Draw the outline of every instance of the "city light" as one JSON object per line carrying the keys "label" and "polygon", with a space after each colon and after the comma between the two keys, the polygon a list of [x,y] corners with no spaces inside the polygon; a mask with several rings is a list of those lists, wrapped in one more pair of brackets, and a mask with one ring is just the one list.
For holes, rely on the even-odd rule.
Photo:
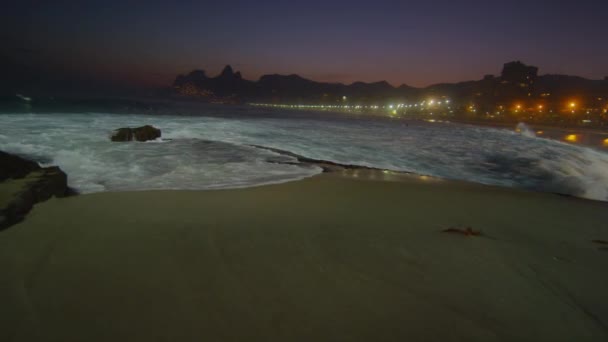
{"label": "city light", "polygon": [[575,134],[570,134],[565,137],[565,139],[566,141],[571,142],[577,142],[578,140],[578,136]]}
{"label": "city light", "polygon": [[[497,104],[492,108],[486,105],[469,102],[468,104],[458,103],[449,105],[450,101],[444,96],[437,98],[427,98],[419,103],[412,100],[408,103],[403,100],[390,103],[369,105],[357,104],[359,100],[348,97],[348,103],[344,100],[347,96],[340,96],[333,99],[333,104],[279,104],[250,103],[250,105],[276,108],[293,109],[305,109],[363,114],[367,112],[396,118],[401,117],[415,118],[420,116],[435,117],[433,116],[456,117],[465,113],[471,118],[477,117],[489,120],[509,120],[508,112],[516,115],[518,120],[531,120],[535,122],[549,121],[555,123],[563,123],[567,121],[566,115],[588,114],[575,120],[576,125],[587,126],[602,126],[608,119],[605,114],[608,110],[608,105],[601,103],[601,107],[592,107],[588,108],[583,104],[584,100],[578,97],[570,97],[565,99],[561,106],[541,100],[535,104],[518,102],[514,102],[510,105]],[[576,142],[580,141],[580,136],[572,135],[564,135],[561,141]],[[599,144],[607,146],[601,139]]]}

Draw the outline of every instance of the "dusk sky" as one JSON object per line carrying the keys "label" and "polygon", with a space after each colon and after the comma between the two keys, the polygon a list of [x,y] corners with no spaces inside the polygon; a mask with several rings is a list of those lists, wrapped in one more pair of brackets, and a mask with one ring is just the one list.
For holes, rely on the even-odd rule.
{"label": "dusk sky", "polygon": [[426,86],[435,83],[480,79],[485,74],[498,74],[504,62],[515,60],[538,66],[541,74],[560,73],[599,79],[608,75],[608,1],[265,1],[64,1],[22,1],[4,7],[0,16],[4,54],[19,63],[57,72],[76,73],[87,79],[107,80],[135,85],[160,86],[170,84],[177,74],[203,68],[209,75],[216,75],[226,63],[242,72],[245,78],[255,80],[264,73],[294,73],[319,81],[342,82],[387,80],[394,85]]}

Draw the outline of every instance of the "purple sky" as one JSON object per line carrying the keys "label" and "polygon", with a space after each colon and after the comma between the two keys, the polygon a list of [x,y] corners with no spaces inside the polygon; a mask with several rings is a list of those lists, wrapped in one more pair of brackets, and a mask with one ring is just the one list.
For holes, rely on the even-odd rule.
{"label": "purple sky", "polygon": [[177,73],[185,73],[193,69],[204,69],[209,76],[218,73],[225,64],[230,64],[248,79],[256,79],[263,73],[294,73],[319,81],[344,82],[386,80],[395,85],[424,86],[435,83],[479,79],[485,74],[498,74],[504,62],[515,60],[538,66],[541,73],[562,73],[598,79],[608,76],[608,1],[315,1],[127,1],[22,1],[4,7],[0,17],[0,26],[5,54],[21,63],[61,73],[76,73],[87,79],[153,86],[170,84]]}

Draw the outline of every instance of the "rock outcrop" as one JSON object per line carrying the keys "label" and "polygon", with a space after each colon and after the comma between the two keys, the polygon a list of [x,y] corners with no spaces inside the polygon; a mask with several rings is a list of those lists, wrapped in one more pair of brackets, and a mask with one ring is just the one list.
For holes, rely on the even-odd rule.
{"label": "rock outcrop", "polygon": [[132,140],[141,141],[145,141],[154,140],[161,137],[161,130],[149,125],[144,126],[135,128],[120,128],[114,131],[110,139],[115,142],[134,141]]}
{"label": "rock outcrop", "polygon": [[0,182],[10,178],[22,178],[31,172],[40,169],[40,166],[35,162],[21,158],[21,157],[0,151]]}
{"label": "rock outcrop", "polygon": [[32,208],[34,204],[45,201],[52,197],[63,197],[75,193],[67,186],[67,175],[58,167],[50,167],[42,168],[36,163],[20,157],[0,151],[0,230],[4,229],[22,220],[25,216]]}

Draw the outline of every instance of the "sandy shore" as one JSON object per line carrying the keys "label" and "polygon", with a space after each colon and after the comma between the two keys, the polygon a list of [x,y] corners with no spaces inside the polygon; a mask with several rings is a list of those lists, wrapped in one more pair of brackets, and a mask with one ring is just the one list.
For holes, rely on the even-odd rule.
{"label": "sandy shore", "polygon": [[[0,341],[329,341],[344,340],[375,341],[608,341],[608,249],[592,240],[608,240],[608,204],[552,195],[356,170],[322,175],[297,182],[246,189],[209,191],[161,191],[93,194],[53,200],[37,205],[24,222],[0,233]],[[469,237],[440,231],[455,225],[470,226],[484,235]]]}

